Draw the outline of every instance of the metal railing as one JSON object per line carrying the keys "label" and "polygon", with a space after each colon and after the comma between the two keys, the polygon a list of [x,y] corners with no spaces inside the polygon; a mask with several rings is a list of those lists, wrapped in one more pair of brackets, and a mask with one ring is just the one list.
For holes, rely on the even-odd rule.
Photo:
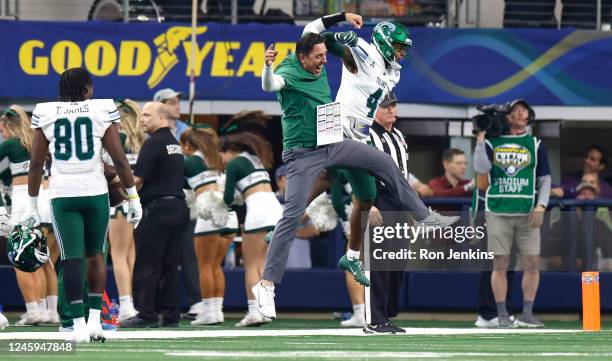
{"label": "metal railing", "polygon": [[[552,198],[544,215],[544,221],[541,231],[543,247],[550,238],[552,227],[556,224],[551,222],[553,210],[560,210],[555,220],[561,228],[562,232],[560,241],[567,247],[567,253],[562,255],[565,263],[564,270],[572,272],[577,271],[578,267],[575,262],[579,257],[579,253],[584,253],[582,270],[597,270],[597,249],[596,245],[599,235],[595,233],[596,211],[602,207],[607,208],[609,213],[612,208],[612,199],[582,200],[573,199],[567,200]],[[468,198],[425,198],[424,203],[432,208],[441,207],[455,207],[462,217],[461,223],[465,225],[470,223],[472,201]],[[612,239],[608,239],[610,245],[608,250],[612,250]],[[579,238],[584,240],[584,246],[578,243]],[[579,246],[583,246],[583,251],[579,250]]]}

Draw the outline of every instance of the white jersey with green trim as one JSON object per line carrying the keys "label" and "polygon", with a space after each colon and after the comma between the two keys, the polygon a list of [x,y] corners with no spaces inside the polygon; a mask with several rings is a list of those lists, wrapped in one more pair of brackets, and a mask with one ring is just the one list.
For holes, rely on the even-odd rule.
{"label": "white jersey with green trim", "polygon": [[50,180],[50,198],[91,196],[103,194],[108,192],[107,182],[104,176],[102,156],[102,139],[109,126],[121,120],[113,99],[94,99],[77,102],[50,102],[37,104],[32,114],[32,129],[40,128],[49,142],[49,150],[52,160]]}
{"label": "white jersey with green trim", "polygon": [[347,137],[359,140],[369,140],[369,126],[373,123],[376,110],[388,92],[394,89],[400,78],[400,71],[386,66],[384,59],[373,45],[360,38],[356,46],[350,48],[357,67],[357,74],[353,74],[343,64],[341,83],[336,98],[341,105],[341,113],[342,125],[344,132]]}

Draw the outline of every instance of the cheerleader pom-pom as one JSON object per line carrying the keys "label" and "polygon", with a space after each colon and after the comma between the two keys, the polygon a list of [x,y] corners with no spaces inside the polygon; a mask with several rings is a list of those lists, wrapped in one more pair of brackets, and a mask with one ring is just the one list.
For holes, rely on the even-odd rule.
{"label": "cheerleader pom-pom", "polygon": [[223,200],[223,195],[221,192],[213,191],[207,191],[198,195],[196,203],[197,205],[197,209],[198,217],[204,220],[211,221],[216,227],[222,227],[227,224],[229,209]]}
{"label": "cheerleader pom-pom", "polygon": [[197,219],[197,215],[198,211],[197,212],[196,196],[195,192],[192,190],[184,189],[185,199],[185,200],[190,211],[190,219],[193,220]]}
{"label": "cheerleader pom-pom", "polygon": [[316,198],[306,209],[305,213],[310,219],[314,226],[321,232],[325,232],[333,230],[337,224],[337,215],[334,209],[331,201],[326,193],[323,193]]}

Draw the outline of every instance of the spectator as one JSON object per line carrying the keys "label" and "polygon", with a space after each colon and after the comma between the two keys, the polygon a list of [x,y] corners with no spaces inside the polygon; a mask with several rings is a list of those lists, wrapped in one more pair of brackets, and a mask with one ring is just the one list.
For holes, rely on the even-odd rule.
{"label": "spectator", "polygon": [[[579,207],[576,211],[576,216],[578,219],[576,233],[575,235],[567,235],[567,228],[568,220],[563,217],[569,216],[569,212],[562,212],[562,218],[551,227],[549,238],[546,243],[545,251],[543,255],[547,262],[548,270],[556,270],[567,271],[570,263],[568,258],[570,245],[569,242],[576,242],[576,255],[575,264],[576,270],[590,270],[598,265],[586,265],[586,255],[590,252],[593,261],[596,261],[595,254],[595,250],[600,248],[603,258],[610,258],[612,249],[610,241],[612,236],[608,227],[604,222],[596,217],[593,218],[593,248],[589,250],[586,246],[583,217],[583,210]],[[577,199],[582,200],[592,200],[598,198],[598,190],[596,186],[590,183],[582,182],[576,187]]]}
{"label": "spectator", "polygon": [[515,320],[519,326],[530,327],[543,327],[542,323],[533,315],[532,309],[539,283],[540,228],[550,195],[550,175],[547,153],[540,140],[528,134],[527,129],[530,122],[532,109],[525,101],[519,100],[511,104],[508,116],[509,129],[507,134],[485,139],[485,132],[478,132],[474,155],[474,167],[477,173],[488,176],[489,182],[486,191],[486,216],[488,239],[488,250],[494,253],[493,268],[491,283],[498,313],[498,326],[507,328],[516,327],[506,308],[507,282],[507,274],[511,248],[515,243],[522,255],[524,268],[522,285],[523,291],[523,313]]}
{"label": "spectator", "polygon": [[168,114],[168,122],[170,130],[178,142],[181,134],[189,127],[186,123],[180,120],[181,113],[180,110],[180,97],[184,94],[181,92],[177,92],[170,88],[165,88],[156,92],[153,98],[153,101],[165,104]]}
{"label": "spectator", "polygon": [[433,196],[438,197],[471,197],[474,186],[474,181],[470,180],[464,179],[467,163],[464,152],[458,149],[451,148],[445,151],[442,156],[442,161],[445,172],[443,176],[431,179],[428,183],[429,188],[433,191]]}
{"label": "spectator", "polygon": [[[587,173],[596,173],[599,180],[600,195],[601,198],[612,198],[612,186],[603,178],[603,174],[608,162],[608,155],[604,148],[598,145],[592,145],[588,150],[584,159],[583,171],[562,175],[562,184],[565,189],[576,189],[577,185],[581,183],[583,175]],[[560,196],[563,197],[564,193]]]}

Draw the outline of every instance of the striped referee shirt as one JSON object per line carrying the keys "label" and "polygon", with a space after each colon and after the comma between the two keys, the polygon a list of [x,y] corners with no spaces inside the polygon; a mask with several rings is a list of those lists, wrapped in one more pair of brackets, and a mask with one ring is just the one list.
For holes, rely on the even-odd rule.
{"label": "striped referee shirt", "polygon": [[410,174],[408,170],[408,161],[409,157],[408,152],[408,147],[404,137],[400,130],[394,127],[392,127],[391,131],[387,131],[377,122],[374,121],[369,131],[371,140],[376,148],[390,155],[406,179],[406,180],[410,180]]}

